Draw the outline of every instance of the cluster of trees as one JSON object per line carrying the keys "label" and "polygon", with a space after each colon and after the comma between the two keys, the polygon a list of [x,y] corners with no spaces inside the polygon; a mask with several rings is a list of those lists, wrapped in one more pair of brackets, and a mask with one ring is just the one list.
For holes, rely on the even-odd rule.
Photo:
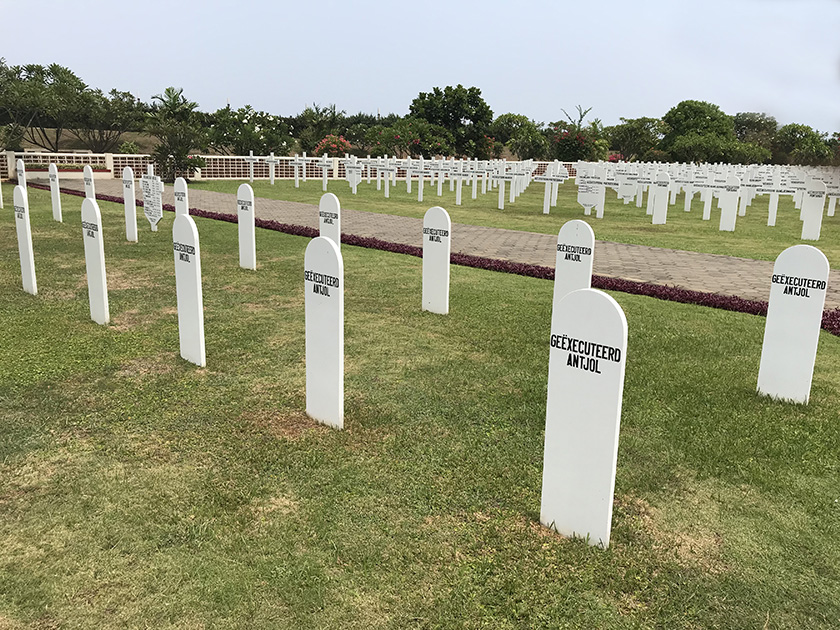
{"label": "cluster of trees", "polygon": [[[599,119],[586,120],[590,110],[578,106],[574,116],[561,109],[564,118],[546,124],[512,112],[495,116],[477,87],[449,86],[421,93],[411,102],[407,116],[360,113],[349,115],[332,104],[325,107],[315,104],[288,118],[256,110],[249,105],[235,110],[229,106],[207,114],[184,96],[182,89],[169,88],[146,104],[127,92],[112,90],[108,94],[88,86],[70,70],[57,64],[9,66],[0,58],[0,146],[18,150],[23,142],[51,151],[58,151],[70,141],[94,152],[115,151],[128,131],[154,138],[153,153],[165,176],[201,164],[190,154],[197,151],[233,155],[301,152],[342,154],[348,149],[360,155],[430,156],[443,155],[487,159],[508,153],[519,159],[557,159],[565,161],[611,159],[698,162],[840,164],[840,134],[828,135],[801,124],[779,125],[772,115],[744,112],[729,116],[712,103],[689,100],[679,103],[660,118],[621,119],[618,125],[604,126]],[[136,150],[135,143],[123,143],[122,150]]]}

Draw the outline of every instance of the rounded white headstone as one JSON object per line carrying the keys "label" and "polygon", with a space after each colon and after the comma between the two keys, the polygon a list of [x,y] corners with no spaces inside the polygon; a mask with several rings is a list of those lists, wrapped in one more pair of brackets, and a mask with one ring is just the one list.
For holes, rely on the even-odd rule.
{"label": "rounded white headstone", "polygon": [[237,211],[239,246],[239,261],[242,268],[256,270],[255,223],[255,201],[253,189],[249,184],[243,184],[238,187],[237,196]]}
{"label": "rounded white headstone", "polygon": [[181,357],[201,367],[206,365],[204,329],[202,281],[198,232],[193,219],[188,214],[176,215],[173,227],[173,243],[175,270],[180,348]]}
{"label": "rounded white headstone", "polygon": [[63,222],[61,203],[59,175],[57,167],[54,163],[50,163],[48,169],[50,190],[53,215],[54,221]]}
{"label": "rounded white headstone", "polygon": [[559,305],[560,301],[573,291],[586,288],[590,288],[593,265],[593,257],[595,240],[594,233],[590,225],[582,220],[572,220],[565,223],[558,233],[552,310],[553,316],[560,312]]}
{"label": "rounded white headstone", "polygon": [[612,297],[598,290],[582,289],[568,294],[560,303],[551,329],[543,475],[540,518],[541,523],[564,535],[588,538],[591,545],[609,546],[627,343],[627,323],[622,309]]}
{"label": "rounded white headstone", "polygon": [[176,215],[183,214],[189,214],[188,186],[186,180],[182,177],[178,177],[175,181],[173,187],[174,203]]}
{"label": "rounded white headstone", "polygon": [[136,203],[133,170],[129,167],[125,167],[122,176],[124,203],[125,225],[126,240],[130,242],[138,242],[138,237],[136,210]]}
{"label": "rounded white headstone", "polygon": [[108,324],[110,320],[108,295],[105,264],[101,214],[96,199],[86,198],[82,201],[81,216],[90,311],[91,319],[97,323],[103,325]]}
{"label": "rounded white headstone", "polygon": [[339,429],[344,427],[344,278],[342,257],[337,245],[332,239],[321,236],[312,240],[307,247],[304,261],[306,372],[306,411],[309,416],[320,422]]}
{"label": "rounded white headstone", "polygon": [[85,197],[89,199],[96,199],[95,191],[94,176],[92,168],[90,165],[85,165],[83,169],[83,179],[84,183]]}
{"label": "rounded white headstone", "polygon": [[340,247],[341,237],[340,204],[339,199],[332,193],[327,193],[321,196],[319,203],[319,220],[320,236],[329,238]]}
{"label": "rounded white headstone", "polygon": [[809,245],[796,245],[785,250],[778,256],[774,265],[758,380],[758,392],[776,398],[806,404],[809,399],[829,274],[829,263],[825,255],[818,249]]}
{"label": "rounded white headstone", "polygon": [[34,263],[34,255],[29,217],[28,197],[24,188],[19,183],[13,190],[13,202],[22,278],[23,290],[33,295],[37,295],[37,284]]}
{"label": "rounded white headstone", "polygon": [[424,216],[423,227],[422,297],[422,309],[431,312],[441,314],[448,314],[449,308],[451,230],[451,220],[446,210],[438,206],[428,209]]}

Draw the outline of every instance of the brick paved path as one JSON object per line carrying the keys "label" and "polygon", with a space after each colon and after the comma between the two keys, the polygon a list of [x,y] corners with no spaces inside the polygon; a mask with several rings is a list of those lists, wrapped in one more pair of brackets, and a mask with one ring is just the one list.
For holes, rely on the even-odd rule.
{"label": "brick paved path", "polygon": [[[597,241],[594,258],[594,274],[740,297],[755,300],[767,300],[769,293],[769,279],[772,273],[772,262],[604,241]],[[479,256],[554,267],[556,235],[551,235],[453,223],[452,251]],[[345,209],[342,213],[342,232],[360,236],[375,237],[386,241],[421,246],[422,219],[411,218]],[[318,227],[317,207],[309,204],[258,198],[256,204],[256,216],[289,224]],[[190,207],[233,214],[236,208],[235,195],[192,189],[189,193]],[[825,308],[840,308],[840,270],[833,269],[830,276]],[[121,180],[96,180],[96,192],[122,197]],[[64,180],[62,187],[83,189],[81,180]],[[167,185],[164,194],[164,203],[174,203],[172,185]]]}

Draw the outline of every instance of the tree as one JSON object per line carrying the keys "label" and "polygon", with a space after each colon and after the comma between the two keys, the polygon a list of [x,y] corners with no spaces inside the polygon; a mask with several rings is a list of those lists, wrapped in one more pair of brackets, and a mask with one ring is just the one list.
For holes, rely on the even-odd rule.
{"label": "tree", "polygon": [[189,156],[192,149],[206,147],[207,137],[206,132],[196,111],[197,103],[189,101],[184,97],[182,88],[167,87],[162,95],[154,95],[152,110],[146,117],[145,128],[148,133],[159,140],[159,144],[153,151],[152,155],[162,177],[169,181],[173,181],[177,171],[185,171],[191,173],[194,168],[202,164]]}
{"label": "tree", "polygon": [[677,138],[690,134],[694,134],[698,136],[713,136],[717,139],[709,141],[709,145],[722,141],[735,141],[734,124],[732,118],[728,116],[716,105],[702,101],[686,100],[673,107],[662,119],[668,128],[660,144],[660,149],[673,153],[672,148]]}
{"label": "tree", "polygon": [[778,128],[778,124],[775,118],[764,113],[746,112],[737,113],[733,118],[734,130],[737,139],[742,142],[752,143],[768,149],[772,148],[774,138]]}
{"label": "tree", "polygon": [[233,111],[229,106],[212,113],[208,136],[209,145],[223,155],[246,155],[252,150],[258,155],[266,155],[273,152],[284,156],[292,146],[292,139],[280,117],[254,110],[249,104],[242,108]]}
{"label": "tree", "polygon": [[524,115],[510,113],[506,113],[495,118],[490,127],[490,132],[497,142],[501,142],[502,144],[506,144],[522,129],[534,125],[534,123]]}
{"label": "tree", "polygon": [[549,143],[542,129],[542,123],[538,124],[525,116],[511,113],[507,113],[496,118],[491,125],[491,132],[496,142],[505,145],[519,160],[530,159],[544,159],[549,153]]}
{"label": "tree", "polygon": [[606,129],[605,134],[609,137],[611,149],[618,151],[626,161],[637,160],[659,144],[664,135],[665,125],[660,119],[645,117],[634,119],[620,118],[621,124]]}
{"label": "tree", "polygon": [[88,149],[96,153],[112,152],[119,143],[122,136],[126,131],[141,129],[146,107],[129,92],[123,92],[113,89],[107,97],[100,89],[86,91],[80,98],[80,109],[69,132],[74,136]]}
{"label": "tree", "polygon": [[592,161],[606,159],[609,147],[607,140],[603,138],[603,126],[600,120],[596,119],[588,125],[584,127],[584,120],[592,108],[583,109],[580,105],[576,107],[578,114],[577,118],[573,118],[564,110],[562,110],[568,121],[557,121],[550,124],[551,132],[550,154],[553,159],[571,162],[581,160]]}
{"label": "tree", "polygon": [[833,156],[827,136],[804,124],[791,123],[780,128],[777,132],[773,146],[773,158],[775,163],[790,164],[813,165],[827,164],[831,161]]}
{"label": "tree", "polygon": [[343,135],[345,130],[345,112],[337,109],[335,103],[322,107],[314,103],[311,107],[307,107],[296,117],[295,130],[302,151],[311,153],[319,142],[328,135]]}
{"label": "tree", "polygon": [[410,116],[421,119],[445,129],[453,137],[455,153],[460,156],[489,159],[491,144],[488,139],[493,118],[493,112],[482,97],[480,89],[475,87],[466,88],[460,84],[454,87],[448,86],[442,90],[436,86],[430,93],[421,92],[412,102],[409,109]]}
{"label": "tree", "polygon": [[386,154],[401,157],[409,156],[416,157],[424,156],[428,158],[438,155],[447,155],[452,151],[453,138],[446,129],[429,123],[425,120],[408,116],[398,120],[391,125],[375,125],[369,129],[365,139],[365,144],[371,155],[381,156]]}

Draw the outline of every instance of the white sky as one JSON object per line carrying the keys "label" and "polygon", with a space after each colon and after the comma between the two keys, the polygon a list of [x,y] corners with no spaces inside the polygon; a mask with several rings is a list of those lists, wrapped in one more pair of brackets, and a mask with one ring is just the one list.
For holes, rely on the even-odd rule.
{"label": "white sky", "polygon": [[207,112],[230,104],[235,108],[248,104],[274,114],[294,115],[310,104],[336,104],[339,110],[405,114],[417,93],[457,83],[478,87],[495,115],[513,111],[543,122],[558,120],[580,104],[605,124],[619,123],[619,117],[661,116],[683,99],[705,100],[719,105],[727,114],[754,110],[775,116],[780,123],[800,122],[830,133],[840,128],[840,0],[597,0],[532,2],[432,0],[392,2],[313,0],[192,1],[0,0],[4,29],[0,54],[10,64],[55,62],[68,67],[94,88],[128,90],[146,102],[172,84]]}

